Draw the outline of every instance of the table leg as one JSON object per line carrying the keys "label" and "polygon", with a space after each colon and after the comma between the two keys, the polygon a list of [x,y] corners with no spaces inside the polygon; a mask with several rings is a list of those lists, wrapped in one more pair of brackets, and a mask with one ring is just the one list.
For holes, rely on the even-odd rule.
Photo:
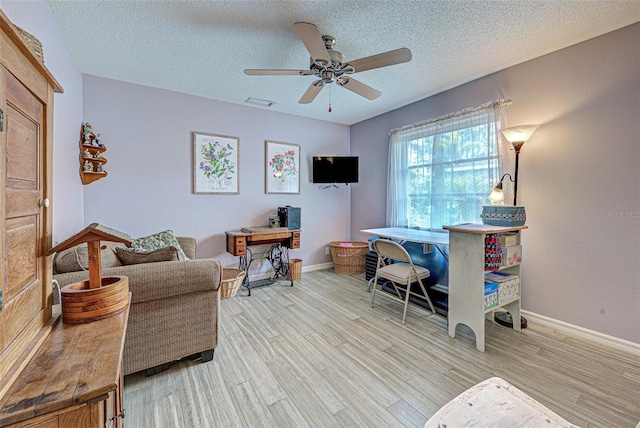
{"label": "table leg", "polygon": [[294,284],[291,271],[290,272],[289,257],[288,250],[290,249],[287,247],[283,247],[284,249],[283,255],[284,257],[284,262],[283,260],[284,266],[284,270],[285,278],[289,278],[290,282],[290,286],[293,287]]}
{"label": "table leg", "polygon": [[274,279],[279,277],[291,280],[290,281],[290,286],[293,286],[293,280],[290,273],[289,268],[289,263],[288,248],[276,242],[271,248],[268,259],[273,267],[274,273]]}
{"label": "table leg", "polygon": [[245,272],[245,276],[243,280],[242,286],[246,287],[246,288],[250,297],[251,293],[249,285],[249,276],[248,272],[249,268],[249,264],[247,261],[247,254],[240,256],[239,263],[239,269],[244,271]]}

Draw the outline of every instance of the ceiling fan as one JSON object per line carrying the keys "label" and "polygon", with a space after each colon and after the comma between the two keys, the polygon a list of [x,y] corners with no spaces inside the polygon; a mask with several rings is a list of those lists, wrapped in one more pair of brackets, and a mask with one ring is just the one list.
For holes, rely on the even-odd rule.
{"label": "ceiling fan", "polygon": [[338,85],[370,100],[378,98],[382,93],[348,76],[355,73],[402,63],[410,61],[412,57],[411,51],[407,48],[402,48],[351,61],[346,61],[343,54],[333,49],[335,42],[335,38],[328,35],[321,35],[316,25],[304,22],[298,22],[293,25],[298,35],[311,55],[310,66],[309,70],[277,69],[245,69],[244,73],[251,76],[264,75],[294,75],[307,76],[312,75],[320,79],[313,82],[300,99],[299,104],[307,104],[313,101],[325,85],[335,82]]}

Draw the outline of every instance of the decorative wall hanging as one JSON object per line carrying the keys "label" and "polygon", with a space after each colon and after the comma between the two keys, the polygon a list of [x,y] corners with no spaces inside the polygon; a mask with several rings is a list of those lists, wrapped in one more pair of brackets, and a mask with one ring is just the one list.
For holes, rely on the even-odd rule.
{"label": "decorative wall hanging", "polygon": [[292,144],[270,141],[265,141],[265,193],[299,193],[300,185],[300,145]]}
{"label": "decorative wall hanging", "polygon": [[201,133],[194,132],[194,193],[225,194],[239,194],[239,138],[235,137]]}
{"label": "decorative wall hanging", "polygon": [[103,153],[107,150],[105,145],[101,142],[101,134],[96,134],[93,130],[90,123],[86,122],[81,126],[80,139],[80,175],[83,185],[87,185],[108,175],[104,168],[107,161]]}

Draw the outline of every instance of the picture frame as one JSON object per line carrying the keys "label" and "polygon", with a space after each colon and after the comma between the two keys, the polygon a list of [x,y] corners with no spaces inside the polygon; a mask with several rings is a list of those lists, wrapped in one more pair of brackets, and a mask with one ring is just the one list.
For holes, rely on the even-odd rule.
{"label": "picture frame", "polygon": [[194,151],[193,156],[193,193],[200,194],[239,194],[239,138],[237,137],[206,133],[193,132]]}
{"label": "picture frame", "polygon": [[300,145],[287,143],[265,140],[265,193],[284,194],[300,194]]}

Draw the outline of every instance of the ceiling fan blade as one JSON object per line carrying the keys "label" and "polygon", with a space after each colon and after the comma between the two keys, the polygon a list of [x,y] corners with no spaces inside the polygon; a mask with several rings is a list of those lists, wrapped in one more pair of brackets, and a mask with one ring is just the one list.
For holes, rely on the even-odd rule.
{"label": "ceiling fan blade", "polygon": [[245,69],[244,72],[247,75],[253,76],[266,75],[310,75],[313,73],[309,70],[304,70],[282,69]]}
{"label": "ceiling fan blade", "polygon": [[314,61],[323,61],[327,64],[331,64],[331,60],[321,35],[316,25],[304,22],[298,22],[294,24],[294,28],[298,35],[302,40]]}
{"label": "ceiling fan blade", "polygon": [[381,92],[378,91],[352,78],[345,76],[335,81],[338,85],[370,100],[373,100],[381,96]]}
{"label": "ceiling fan blade", "polygon": [[359,72],[373,69],[407,62],[412,59],[411,51],[407,48],[401,48],[396,50],[391,51],[347,62],[346,65],[350,65],[354,68],[355,72]]}
{"label": "ceiling fan blade", "polygon": [[299,101],[300,104],[307,104],[312,102],[323,88],[325,85],[317,84],[322,82],[321,80],[317,80],[311,84],[307,90],[303,95]]}

